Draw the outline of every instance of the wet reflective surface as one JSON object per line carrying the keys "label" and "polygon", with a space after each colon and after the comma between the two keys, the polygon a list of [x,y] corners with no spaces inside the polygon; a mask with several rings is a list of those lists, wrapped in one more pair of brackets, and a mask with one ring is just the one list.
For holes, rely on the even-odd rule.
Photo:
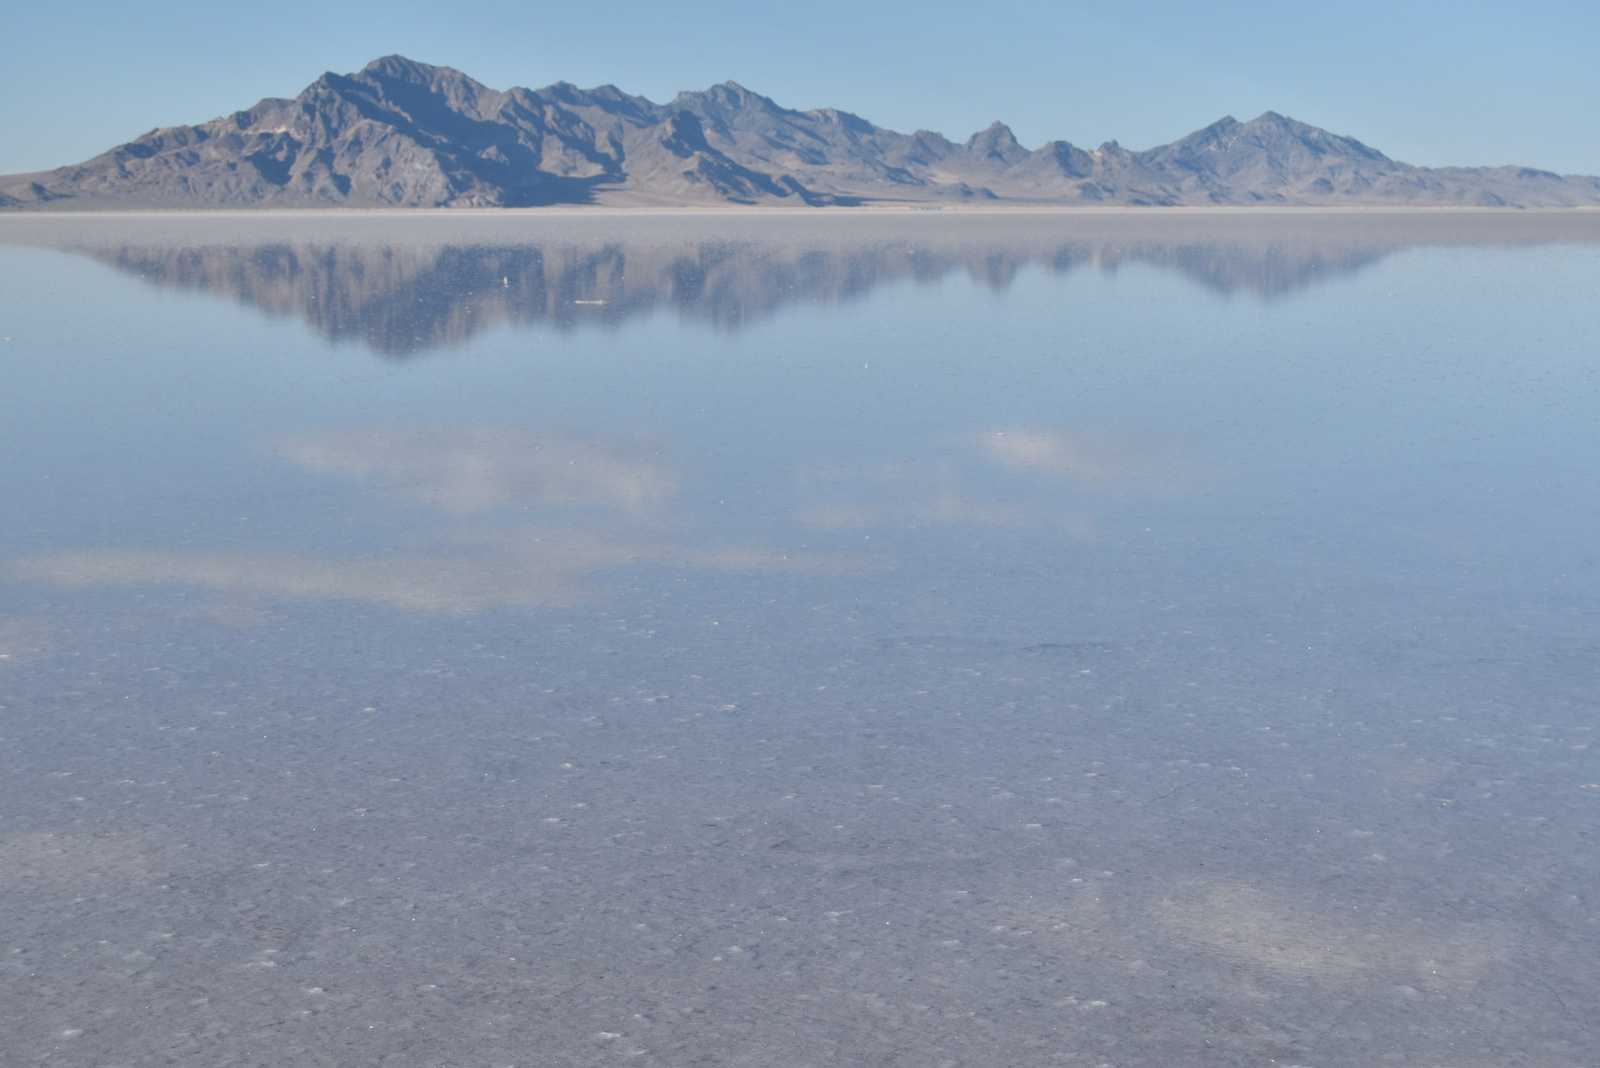
{"label": "wet reflective surface", "polygon": [[17,1064],[820,1065],[1592,1064],[1600,992],[1595,664],[1600,214],[1069,214],[72,217],[0,219],[0,502],[0,995]]}

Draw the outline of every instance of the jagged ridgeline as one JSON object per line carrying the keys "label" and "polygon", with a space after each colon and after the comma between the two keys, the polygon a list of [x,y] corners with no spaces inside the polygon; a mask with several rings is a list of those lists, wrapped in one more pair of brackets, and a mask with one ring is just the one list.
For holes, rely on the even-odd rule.
{"label": "jagged ridgeline", "polygon": [[1059,213],[994,215],[666,213],[624,216],[576,213],[519,215],[426,213],[401,222],[384,213],[70,216],[14,215],[4,228],[6,242],[57,248],[93,258],[157,286],[192,290],[243,303],[268,315],[300,317],[323,335],[396,357],[449,349],[489,327],[605,328],[663,310],[728,330],[761,320],[789,304],[842,304],[892,284],[928,284],[964,276],[1001,291],[1023,272],[1116,271],[1133,265],[1177,273],[1216,292],[1272,299],[1350,274],[1399,250],[1438,245],[1543,243],[1594,237],[1600,213]]}
{"label": "jagged ridgeline", "polygon": [[1029,151],[1000,122],[960,144],[928,131],[897,133],[835,108],[795,112],[730,82],[659,105],[609,86],[587,91],[562,82],[543,89],[491,90],[456,70],[389,55],[353,75],[326,74],[292,100],[272,99],[206,124],[160,128],[84,163],[38,174],[0,178],[0,208],[231,207],[531,207],[557,205],[658,206],[931,204],[1104,205],[1365,205],[1558,207],[1600,205],[1600,179],[1519,168],[1419,168],[1398,162],[1358,142],[1270,112],[1244,124],[1229,117],[1171,144],[1135,153],[1110,142],[1090,152],[1059,140]]}

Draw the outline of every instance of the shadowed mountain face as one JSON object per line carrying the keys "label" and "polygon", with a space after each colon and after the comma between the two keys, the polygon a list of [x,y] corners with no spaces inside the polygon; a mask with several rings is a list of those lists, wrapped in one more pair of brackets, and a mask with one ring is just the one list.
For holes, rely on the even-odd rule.
{"label": "shadowed mountain face", "polygon": [[795,112],[730,82],[659,105],[608,86],[586,91],[562,82],[539,90],[493,91],[455,70],[388,56],[349,76],[326,74],[292,100],[273,99],[201,125],[161,128],[79,165],[0,183],[0,207],[525,207],[562,204],[629,206],[1007,202],[1060,205],[1350,205],[1563,206],[1600,205],[1600,180],[1513,167],[1426,169],[1399,163],[1360,143],[1269,112],[1245,124],[1230,117],[1169,145],[1132,153],[1113,142],[1089,152],[1059,140],[1029,151],[999,121],[960,145],[927,130],[903,135],[834,109]]}
{"label": "shadowed mountain face", "polygon": [[762,319],[793,303],[845,303],[889,283],[934,281],[960,272],[1001,290],[1023,271],[1115,270],[1136,265],[1176,272],[1216,292],[1276,299],[1353,272],[1408,248],[1448,245],[1511,245],[1600,239],[1600,213],[1169,213],[1136,211],[1113,213],[971,212],[939,215],[886,213],[817,216],[810,213],[602,215],[572,212],[519,216],[426,214],[400,221],[383,214],[314,215],[247,213],[218,216],[12,216],[0,230],[0,243],[52,247],[92,257],[158,286],[200,291],[250,305],[270,315],[300,317],[329,339],[357,341],[386,356],[402,357],[459,345],[481,330],[500,325],[573,329],[613,326],[663,309],[728,330]]}

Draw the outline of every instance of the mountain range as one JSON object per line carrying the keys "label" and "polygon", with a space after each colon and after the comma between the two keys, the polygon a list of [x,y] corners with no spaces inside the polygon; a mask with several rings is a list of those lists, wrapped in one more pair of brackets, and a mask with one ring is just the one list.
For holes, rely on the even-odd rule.
{"label": "mountain range", "polygon": [[199,208],[649,206],[993,205],[1046,206],[1402,206],[1557,207],[1600,206],[1600,178],[1557,174],[1523,167],[1423,168],[1400,163],[1361,143],[1271,112],[1244,123],[1228,117],[1168,145],[1132,152],[1111,141],[1091,151],[1057,140],[1030,151],[999,121],[959,144],[933,132],[897,133],[835,108],[795,112],[730,81],[659,105],[609,86],[586,90],[561,82],[542,89],[491,90],[458,71],[388,55],[352,75],[325,74],[293,99],[272,99],[200,125],[160,128],[80,164],[32,174],[0,177],[0,208]]}
{"label": "mountain range", "polygon": [[[1168,272],[1219,294],[1273,301],[1347,277],[1400,253],[1451,248],[1600,247],[1600,212],[1292,211],[896,212],[415,212],[398,227],[392,212],[14,213],[0,217],[0,248],[31,247],[89,257],[147,285],[248,307],[267,317],[296,317],[322,336],[396,359],[446,351],[488,330],[522,330],[530,354],[548,331],[610,330],[666,313],[719,330],[739,330],[796,305],[813,309],[861,300],[882,287],[938,285],[961,276],[1000,294],[1024,274],[1061,278],[1074,273]],[[1091,299],[1095,289],[1063,286],[1063,299]]]}

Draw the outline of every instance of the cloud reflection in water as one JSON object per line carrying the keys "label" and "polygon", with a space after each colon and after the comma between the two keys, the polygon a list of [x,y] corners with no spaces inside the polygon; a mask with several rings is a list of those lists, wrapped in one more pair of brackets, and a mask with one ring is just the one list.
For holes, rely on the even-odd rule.
{"label": "cloud reflection in water", "polygon": [[[799,473],[803,491],[825,499],[801,508],[798,521],[814,529],[843,529],[895,525],[1047,530],[1084,538],[1092,536],[1096,524],[1089,505],[1092,498],[1169,495],[1202,492],[1217,488],[1224,480],[1223,470],[1198,458],[1171,437],[1123,429],[1018,429],[961,436],[939,459],[913,458],[886,464],[810,468]],[[1019,488],[1008,476],[1025,476],[1033,485]]]}
{"label": "cloud reflection in water", "polygon": [[1189,455],[1174,442],[1153,435],[1121,430],[1018,430],[989,433],[975,439],[975,444],[986,457],[1004,469],[1064,482],[1110,494],[1158,494],[1192,492],[1214,487],[1220,473]]}
{"label": "cloud reflection in water", "polygon": [[736,571],[848,571],[862,565],[848,558],[788,554],[756,548],[695,550],[664,543],[616,543],[590,530],[572,528],[563,530],[511,530],[501,540],[508,551],[491,556],[445,555],[350,559],[299,556],[280,552],[184,552],[131,549],[97,550],[47,554],[23,560],[9,569],[12,578],[69,588],[164,585],[196,586],[226,594],[297,600],[352,600],[415,612],[462,613],[505,607],[536,607],[578,603],[597,595],[579,580],[597,569],[654,561],[688,567]]}
{"label": "cloud reflection in water", "polygon": [[587,441],[495,428],[414,428],[306,433],[277,438],[267,444],[268,452],[312,470],[351,476],[390,495],[423,503],[460,518],[506,506],[613,506],[639,517],[651,512],[678,491],[680,479],[643,440]]}
{"label": "cloud reflection in water", "polygon": [[1161,900],[1154,908],[1155,919],[1168,932],[1227,961],[1286,981],[1344,983],[1376,977],[1408,982],[1425,989],[1438,990],[1472,983],[1496,957],[1503,942],[1498,933],[1464,926],[1436,930],[1350,909],[1338,912],[1308,901],[1293,902],[1252,886],[1220,881],[1197,887],[1180,900]]}
{"label": "cloud reflection in water", "polygon": [[340,559],[281,550],[190,551],[132,548],[53,552],[17,561],[7,570],[14,579],[69,588],[116,586],[195,586],[233,597],[363,602],[411,612],[465,613],[497,608],[569,605],[593,598],[601,592],[583,581],[594,572],[648,562],[712,571],[845,573],[875,566],[870,559],[839,554],[789,553],[760,546],[693,547],[651,533],[660,526],[656,513],[678,492],[681,476],[632,437],[608,443],[488,428],[427,428],[307,433],[274,439],[267,446],[271,453],[315,472],[352,475],[364,482],[363,492],[406,499],[426,505],[456,520],[511,505],[546,514],[559,510],[619,514],[639,536],[619,537],[599,514],[589,521],[488,529],[450,525],[436,534],[437,542],[479,550]]}

